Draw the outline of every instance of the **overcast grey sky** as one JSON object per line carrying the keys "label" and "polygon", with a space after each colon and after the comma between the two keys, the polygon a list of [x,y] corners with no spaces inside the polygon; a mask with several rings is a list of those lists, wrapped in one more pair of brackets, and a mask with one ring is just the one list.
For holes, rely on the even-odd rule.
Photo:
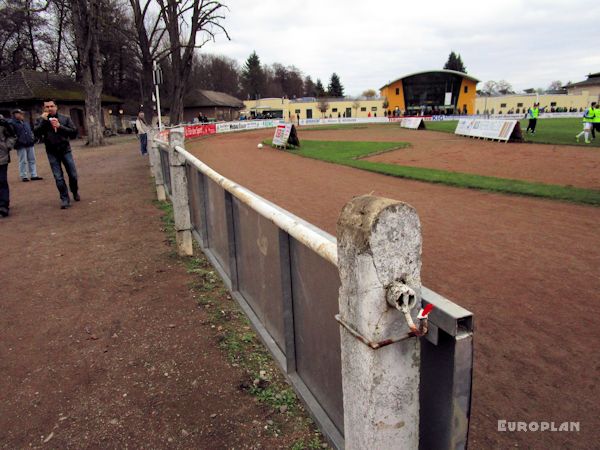
{"label": "overcast grey sky", "polygon": [[230,11],[224,23],[231,37],[230,42],[223,35],[206,45],[202,51],[227,55],[242,64],[254,49],[263,63],[270,64],[274,62],[296,66],[306,75],[321,79],[326,86],[332,71],[339,75],[348,95],[357,95],[369,88],[379,89],[384,84],[412,72],[442,68],[451,50],[460,53],[468,73],[482,81],[506,79],[517,90],[533,87],[547,87],[552,80],[582,81],[589,72],[600,72],[600,2],[596,0],[503,0],[489,1],[457,0],[453,1],[429,0],[414,1],[388,0],[224,0]]}

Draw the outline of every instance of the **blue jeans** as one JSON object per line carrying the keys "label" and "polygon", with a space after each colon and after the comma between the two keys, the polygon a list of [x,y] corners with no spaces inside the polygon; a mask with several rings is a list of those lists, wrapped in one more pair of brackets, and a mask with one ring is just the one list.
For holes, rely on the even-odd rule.
{"label": "blue jeans", "polygon": [[29,147],[25,147],[17,149],[19,160],[19,173],[21,179],[28,178],[28,168],[29,170],[29,178],[33,177],[37,177],[36,162],[34,148],[33,146]]}
{"label": "blue jeans", "polygon": [[78,178],[74,159],[70,151],[63,154],[55,154],[47,152],[48,159],[56,184],[58,190],[60,194],[60,199],[63,200],[69,201],[69,194],[65,181],[61,164],[63,165],[67,173],[69,180],[69,186],[71,191],[74,195],[78,193]]}
{"label": "blue jeans", "polygon": [[140,144],[140,148],[142,156],[143,155],[147,154],[147,134],[145,133],[143,134],[139,134]]}
{"label": "blue jeans", "polygon": [[0,209],[4,209],[9,210],[9,187],[7,177],[7,172],[8,164],[3,164],[5,165],[0,165]]}

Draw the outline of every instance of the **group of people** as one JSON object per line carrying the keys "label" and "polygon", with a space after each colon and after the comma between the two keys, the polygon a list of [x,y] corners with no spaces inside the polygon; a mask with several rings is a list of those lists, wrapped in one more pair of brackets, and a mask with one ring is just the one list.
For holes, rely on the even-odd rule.
{"label": "group of people", "polygon": [[[43,104],[43,112],[36,122],[33,131],[25,119],[24,111],[16,109],[12,112],[13,118],[8,120],[0,116],[0,217],[8,217],[10,208],[10,193],[7,173],[11,150],[15,149],[19,157],[19,175],[23,182],[43,180],[37,173],[34,145],[36,137],[45,144],[46,154],[59,192],[61,209],[68,209],[71,205],[70,189],[74,201],[80,201],[77,171],[70,144],[70,140],[77,137],[77,130],[70,117],[58,113],[58,108],[54,100],[45,100]],[[63,171],[63,166],[68,176],[68,188]]]}
{"label": "group of people", "polygon": [[584,136],[585,142],[587,144],[591,143],[590,134],[592,139],[595,139],[595,135],[596,131],[600,132],[600,108],[596,102],[592,102],[589,108],[586,109],[583,116],[583,129],[580,133],[575,136],[577,142],[579,142],[582,135]]}
{"label": "group of people", "polygon": [[194,120],[194,123],[203,123],[201,124],[209,123],[209,121],[208,117],[201,112],[200,112]]}

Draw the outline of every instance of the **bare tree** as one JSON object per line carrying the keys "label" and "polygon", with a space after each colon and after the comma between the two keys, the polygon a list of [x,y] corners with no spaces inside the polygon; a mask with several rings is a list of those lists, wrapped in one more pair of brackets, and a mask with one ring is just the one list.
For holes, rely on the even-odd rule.
{"label": "bare tree", "polygon": [[481,91],[483,94],[488,96],[497,95],[498,91],[498,83],[492,80],[490,80],[485,82]]}
{"label": "bare tree", "polygon": [[[161,14],[169,39],[169,48],[158,54],[170,57],[171,76],[172,80],[169,97],[171,101],[170,118],[171,123],[179,123],[183,118],[183,99],[186,87],[191,73],[194,53],[195,49],[203,47],[207,42],[216,38],[216,34],[221,30],[229,40],[229,35],[220,22],[226,17],[222,14],[227,7],[218,1],[208,0],[157,0],[161,10]],[[187,37],[183,34],[187,33]]]}
{"label": "bare tree", "polygon": [[240,96],[240,69],[238,63],[232,59],[222,55],[197,54],[194,58],[193,70],[189,80],[189,87],[224,92],[233,96]]}
{"label": "bare tree", "polygon": [[500,80],[497,84],[497,92],[503,95],[514,94],[514,92],[511,84],[505,80]]}
{"label": "bare tree", "polygon": [[59,73],[61,68],[62,60],[62,54],[65,31],[65,26],[68,15],[68,5],[66,0],[53,0],[52,5],[54,12],[57,30],[57,38],[53,60],[52,68],[55,73]]}
{"label": "bare tree", "polygon": [[549,91],[554,91],[561,90],[563,85],[563,84],[560,80],[556,80],[551,82],[548,88]]}
{"label": "bare tree", "polygon": [[355,115],[357,118],[358,114],[358,110],[361,106],[361,105],[360,101],[356,100],[352,103],[352,107],[355,111]]}
{"label": "bare tree", "polygon": [[369,90],[365,90],[362,94],[362,96],[366,97],[367,99],[371,99],[377,96],[376,91],[372,89],[367,89]]}
{"label": "bare tree", "polygon": [[320,99],[317,106],[322,115],[323,118],[325,114],[329,108],[329,103],[326,99],[322,98],[324,99]]}
{"label": "bare tree", "polygon": [[14,71],[22,68],[37,69],[42,66],[38,50],[41,45],[48,44],[50,39],[47,29],[48,21],[46,16],[42,14],[49,6],[48,0],[0,0],[0,72]]}
{"label": "bare tree", "polygon": [[153,62],[157,57],[166,31],[162,17],[162,13],[152,16],[150,9],[153,0],[129,0],[132,8],[138,47],[139,45],[139,57],[142,69],[140,81],[141,85],[141,96],[143,107],[146,117],[151,118],[153,115],[153,107],[152,96],[154,88],[152,72],[153,68]]}
{"label": "bare tree", "polygon": [[107,6],[103,0],[70,0],[71,5],[74,34],[85,92],[86,121],[88,136],[88,146],[98,146],[104,144],[102,121],[101,98],[103,87],[102,58],[100,50],[101,26],[101,14]]}

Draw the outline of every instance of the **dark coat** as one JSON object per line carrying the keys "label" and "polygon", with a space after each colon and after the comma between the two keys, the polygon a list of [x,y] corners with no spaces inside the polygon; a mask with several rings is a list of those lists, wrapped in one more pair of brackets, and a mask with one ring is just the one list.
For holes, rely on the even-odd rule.
{"label": "dark coat", "polygon": [[68,141],[77,137],[77,130],[70,117],[58,113],[55,117],[58,119],[61,126],[55,131],[48,119],[39,118],[34,127],[34,134],[45,143],[46,152],[54,154],[64,154],[71,151],[70,142]]}
{"label": "dark coat", "polygon": [[34,135],[29,124],[29,123],[15,119],[12,119],[12,123],[17,139],[15,146],[15,149],[30,147],[34,145],[35,141]]}
{"label": "dark coat", "polygon": [[0,165],[7,165],[10,161],[10,150],[13,149],[16,139],[16,137],[12,125],[9,121],[4,119],[0,119]]}

